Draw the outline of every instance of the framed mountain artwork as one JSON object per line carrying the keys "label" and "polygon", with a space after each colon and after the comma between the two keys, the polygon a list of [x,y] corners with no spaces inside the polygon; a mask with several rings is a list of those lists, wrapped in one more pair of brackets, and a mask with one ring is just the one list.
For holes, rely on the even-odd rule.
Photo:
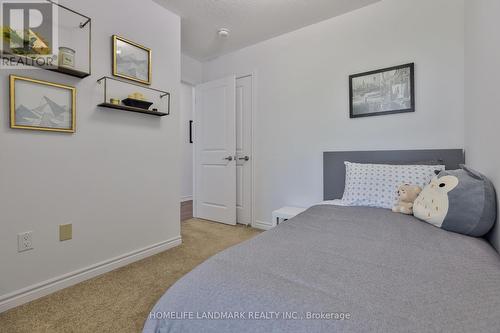
{"label": "framed mountain artwork", "polygon": [[151,62],[152,54],[152,50],[141,45],[113,34],[113,75],[119,77],[145,84],[151,84],[151,77],[152,75],[151,70],[152,66]]}
{"label": "framed mountain artwork", "polygon": [[74,133],[76,125],[76,88],[64,85],[20,76],[10,75],[10,118],[11,128],[60,132]]}

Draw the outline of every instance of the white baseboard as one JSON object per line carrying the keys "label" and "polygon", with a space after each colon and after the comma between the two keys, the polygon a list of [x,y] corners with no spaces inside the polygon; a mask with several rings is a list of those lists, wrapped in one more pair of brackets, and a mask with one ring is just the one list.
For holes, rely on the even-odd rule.
{"label": "white baseboard", "polygon": [[265,222],[256,220],[254,224],[252,226],[257,229],[265,230],[269,230],[275,227],[275,226],[268,222]]}
{"label": "white baseboard", "polygon": [[6,295],[0,296],[0,313],[47,295],[97,276],[127,265],[134,262],[167,250],[181,244],[183,239],[179,236],[169,240],[110,259],[60,276],[16,291]]}
{"label": "white baseboard", "polygon": [[193,200],[193,196],[183,196],[185,197],[181,197],[181,202],[191,201]]}

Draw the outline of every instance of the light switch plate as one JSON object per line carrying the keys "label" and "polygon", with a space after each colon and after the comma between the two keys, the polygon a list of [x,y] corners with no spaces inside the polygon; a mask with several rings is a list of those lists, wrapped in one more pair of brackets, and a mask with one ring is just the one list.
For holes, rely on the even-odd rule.
{"label": "light switch plate", "polygon": [[72,224],[67,224],[65,225],[60,225],[59,227],[59,231],[60,241],[64,241],[71,240],[72,238]]}

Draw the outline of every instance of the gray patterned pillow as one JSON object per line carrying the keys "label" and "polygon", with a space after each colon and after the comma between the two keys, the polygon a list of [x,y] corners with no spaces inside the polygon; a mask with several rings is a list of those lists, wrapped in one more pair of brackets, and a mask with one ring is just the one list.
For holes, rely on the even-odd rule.
{"label": "gray patterned pillow", "polygon": [[397,189],[402,184],[409,184],[419,186],[423,188],[435,175],[435,171],[441,171],[445,169],[445,165],[397,165],[375,164],[365,164],[345,162],[346,170],[346,177],[344,194],[342,200],[344,204],[352,206],[364,206],[391,209],[397,200]]}

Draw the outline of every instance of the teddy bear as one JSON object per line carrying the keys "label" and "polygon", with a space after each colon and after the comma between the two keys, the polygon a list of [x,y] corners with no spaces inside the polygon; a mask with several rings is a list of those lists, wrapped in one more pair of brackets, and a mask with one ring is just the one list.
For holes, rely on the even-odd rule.
{"label": "teddy bear", "polygon": [[409,215],[413,215],[413,205],[415,201],[421,192],[423,190],[419,186],[407,184],[404,184],[399,187],[397,192],[398,196],[398,200],[397,204],[393,207],[392,211],[394,212],[401,213]]}

